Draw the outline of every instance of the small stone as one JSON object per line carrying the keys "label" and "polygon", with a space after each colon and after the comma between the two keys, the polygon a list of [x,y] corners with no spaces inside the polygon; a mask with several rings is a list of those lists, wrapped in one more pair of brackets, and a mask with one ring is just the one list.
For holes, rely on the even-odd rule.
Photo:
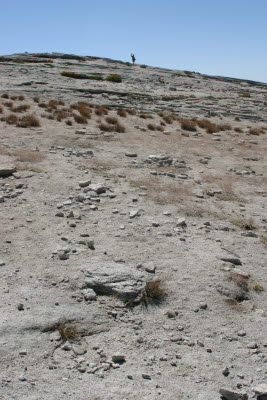
{"label": "small stone", "polygon": [[92,289],[84,289],[83,292],[82,291],[85,300],[88,301],[96,300],[96,296],[97,298],[95,291]]}
{"label": "small stone", "polygon": [[112,356],[112,361],[115,363],[124,363],[126,361],[125,356],[120,353],[117,353]]}
{"label": "small stone", "polygon": [[140,214],[139,210],[133,210],[135,211],[130,211],[129,215],[131,219],[132,219],[137,216],[140,216]]}
{"label": "small stone", "polygon": [[94,244],[94,240],[93,239],[89,239],[87,242],[88,248],[92,250],[96,249],[95,248]]}
{"label": "small stone", "polygon": [[201,302],[199,306],[201,310],[202,309],[204,310],[207,309],[207,303],[203,302]]}
{"label": "small stone", "polygon": [[15,171],[16,173],[16,167],[12,165],[1,165],[0,168],[0,177],[5,176],[12,175]]}
{"label": "small stone", "polygon": [[147,380],[151,380],[151,376],[147,374],[142,374],[142,378]]}
{"label": "small stone", "polygon": [[27,380],[24,375],[21,375],[17,378],[21,381],[26,381]]}
{"label": "small stone", "polygon": [[227,377],[229,374],[230,374],[229,369],[227,366],[222,372],[223,375]]}
{"label": "small stone", "polygon": [[60,211],[56,213],[55,216],[60,217],[64,217],[64,213],[61,211]]}
{"label": "small stone", "polygon": [[2,260],[0,260],[0,266],[4,266],[5,264],[6,263]]}
{"label": "small stone", "polygon": [[224,400],[246,400],[248,399],[248,395],[245,393],[239,393],[231,390],[221,389],[220,388],[219,392]]}
{"label": "small stone", "polygon": [[88,186],[91,184],[91,180],[87,179],[89,180],[80,181],[79,184],[79,186],[83,188],[83,187],[87,187]]}
{"label": "small stone", "polygon": [[179,227],[185,227],[186,225],[186,220],[183,218],[179,218],[176,222],[176,226]]}
{"label": "small stone", "polygon": [[124,154],[126,155],[124,156],[131,157],[137,157],[137,153],[132,152],[128,152]]}
{"label": "small stone", "polygon": [[169,309],[166,313],[168,318],[175,318],[176,317],[176,313],[174,311],[170,310]]}
{"label": "small stone", "polygon": [[156,268],[153,262],[148,262],[145,267],[145,271],[149,273],[155,273]]}

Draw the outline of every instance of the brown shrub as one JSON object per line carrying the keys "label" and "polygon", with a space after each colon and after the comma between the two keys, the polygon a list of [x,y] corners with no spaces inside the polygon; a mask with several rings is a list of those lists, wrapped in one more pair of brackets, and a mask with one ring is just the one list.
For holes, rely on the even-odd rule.
{"label": "brown shrub", "polygon": [[76,123],[83,124],[87,124],[87,118],[81,115],[80,115],[73,113],[73,117]]}
{"label": "brown shrub", "polygon": [[130,115],[136,115],[136,111],[133,109],[127,109],[127,113]]}
{"label": "brown shrub", "polygon": [[120,122],[118,122],[118,118],[114,117],[106,117],[105,120],[108,124],[116,125]]}
{"label": "brown shrub", "polygon": [[69,115],[69,113],[68,112],[63,110],[58,110],[60,111],[55,112],[55,116],[57,120],[57,121],[62,122],[60,121],[68,117]]}
{"label": "brown shrub", "polygon": [[149,130],[153,131],[157,130],[156,129],[155,125],[151,124],[148,124],[147,127]]}
{"label": "brown shrub", "polygon": [[29,162],[36,163],[41,161],[45,158],[44,154],[37,151],[33,151],[28,149],[22,149],[14,151],[14,154],[18,162]]}
{"label": "brown shrub", "polygon": [[115,125],[115,129],[114,130],[118,133],[124,133],[125,131],[125,127],[119,123]]}
{"label": "brown shrub", "polygon": [[156,130],[159,131],[163,132],[164,130],[164,128],[162,126],[158,125],[157,127],[156,125]]}
{"label": "brown shrub", "polygon": [[71,126],[72,126],[72,121],[71,120],[67,120],[66,123],[66,125]]}
{"label": "brown shrub", "polygon": [[162,280],[159,278],[155,279],[153,279],[148,281],[141,295],[140,303],[147,307],[150,304],[160,304],[166,298],[167,292],[165,287],[163,284]]}
{"label": "brown shrub", "polygon": [[102,106],[96,106],[95,110],[95,114],[99,116],[107,115],[108,113],[108,111],[106,107]]}
{"label": "brown shrub", "polygon": [[9,95],[6,93],[5,93],[1,96],[2,97],[0,98],[9,99]]}
{"label": "brown shrub", "polygon": [[114,126],[110,125],[107,125],[102,123],[98,126],[99,128],[99,129],[106,132],[110,132],[114,131]]}
{"label": "brown shrub", "polygon": [[40,98],[38,97],[34,97],[33,100],[35,103],[39,103],[40,102]]}
{"label": "brown shrub", "polygon": [[4,119],[8,124],[12,124],[16,125],[18,122],[18,117],[14,114],[10,114],[5,118]]}
{"label": "brown shrub", "polygon": [[21,113],[26,111],[31,108],[30,107],[29,105],[21,105],[19,106],[18,106],[12,109],[13,112],[16,112]]}
{"label": "brown shrub", "polygon": [[251,135],[255,135],[257,136],[261,134],[262,133],[263,133],[262,129],[256,128],[250,128],[249,132]]}
{"label": "brown shrub", "polygon": [[11,96],[11,100],[15,100],[14,101],[18,99],[18,96]]}
{"label": "brown shrub", "polygon": [[22,117],[17,125],[17,126],[25,128],[28,127],[38,127],[40,126],[40,122],[38,118],[34,115],[27,115]]}
{"label": "brown shrub", "polygon": [[3,107],[0,106],[0,114],[3,113]]}
{"label": "brown shrub", "polygon": [[80,336],[80,332],[78,330],[76,326],[72,325],[62,322],[56,326],[56,330],[58,331],[61,336],[62,339],[65,340],[72,341],[76,341],[78,340]]}
{"label": "brown shrub", "polygon": [[168,124],[172,124],[174,119],[173,115],[169,114],[171,115],[165,115],[161,118]]}
{"label": "brown shrub", "polygon": [[233,129],[235,130],[234,131],[238,133],[243,133],[243,130],[241,128],[237,127]]}
{"label": "brown shrub", "polygon": [[8,102],[4,102],[3,105],[9,108],[12,108],[14,104],[14,103],[10,101]]}
{"label": "brown shrub", "polygon": [[194,120],[185,119],[181,119],[180,121],[181,123],[181,127],[183,130],[190,131],[194,131],[198,130],[196,128],[196,121]]}
{"label": "brown shrub", "polygon": [[47,104],[45,103],[40,103],[37,105],[41,108],[47,108]]}
{"label": "brown shrub", "polygon": [[121,108],[118,108],[117,113],[119,116],[124,118],[127,117],[127,113],[125,109]]}
{"label": "brown shrub", "polygon": [[25,96],[23,95],[19,95],[18,98],[18,100],[22,101],[25,100]]}

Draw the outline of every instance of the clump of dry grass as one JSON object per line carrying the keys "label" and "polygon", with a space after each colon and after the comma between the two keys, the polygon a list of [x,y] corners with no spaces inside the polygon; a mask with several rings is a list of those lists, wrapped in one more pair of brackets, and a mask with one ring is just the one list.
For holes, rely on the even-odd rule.
{"label": "clump of dry grass", "polygon": [[8,108],[13,108],[14,103],[10,101],[8,102],[4,102],[3,105]]}
{"label": "clump of dry grass", "polygon": [[127,117],[127,113],[125,109],[120,107],[119,109],[118,107],[117,113],[119,116],[124,118]]}
{"label": "clump of dry grass", "polygon": [[39,103],[40,102],[40,98],[36,96],[33,98],[33,100],[35,103]]}
{"label": "clump of dry grass", "polygon": [[174,115],[170,114],[171,115],[165,115],[161,118],[165,121],[164,122],[168,124],[172,124],[174,120]]}
{"label": "clump of dry grass", "polygon": [[40,125],[40,120],[34,115],[28,115],[24,116],[20,119],[18,124],[16,125],[19,127],[27,128],[28,127],[39,127]]}
{"label": "clump of dry grass", "polygon": [[71,120],[67,120],[66,123],[66,125],[70,126],[74,125],[73,124]]}
{"label": "clump of dry grass", "polygon": [[130,115],[136,115],[136,111],[133,109],[127,109],[127,113]]}
{"label": "clump of dry grass", "polygon": [[117,125],[119,123],[118,118],[114,117],[106,117],[105,120],[108,124]]}
{"label": "clump of dry grass", "polygon": [[24,101],[25,100],[25,96],[23,95],[19,95],[18,98],[19,101]]}
{"label": "clump of dry grass", "polygon": [[262,287],[261,285],[257,283],[253,285],[253,289],[254,291],[259,292],[264,291],[263,285]]}
{"label": "clump of dry grass", "polygon": [[1,96],[2,97],[0,98],[9,99],[9,95],[6,93],[5,93]]}
{"label": "clump of dry grass", "polygon": [[81,115],[80,115],[73,113],[73,117],[76,123],[83,124],[87,124],[87,118]]}
{"label": "clump of dry grass", "polygon": [[15,101],[16,100],[18,99],[18,96],[14,95],[15,96],[11,96],[11,100]]}
{"label": "clump of dry grass", "polygon": [[180,120],[181,126],[182,129],[187,131],[191,131],[195,132],[197,130],[196,127],[196,121],[194,120],[186,119],[182,119]]}
{"label": "clump of dry grass", "polygon": [[148,305],[153,304],[159,304],[164,301],[167,295],[167,291],[165,286],[161,278],[155,278],[157,279],[152,279],[147,282],[145,287],[141,295],[140,302],[142,304],[147,307]]}
{"label": "clump of dry grass", "polygon": [[150,124],[147,125],[147,128],[152,131],[155,131],[156,129],[155,125],[150,123]]}
{"label": "clump of dry grass", "polygon": [[120,133],[124,133],[125,131],[125,127],[119,123],[115,125],[115,132]]}
{"label": "clump of dry grass", "polygon": [[96,106],[95,110],[95,114],[99,116],[108,115],[108,111],[107,107],[103,106]]}
{"label": "clump of dry grass", "polygon": [[111,125],[109,125],[102,123],[98,126],[100,130],[107,132],[112,132],[114,131],[114,127]]}
{"label": "clump of dry grass", "polygon": [[0,106],[0,114],[3,113],[3,107]]}
{"label": "clump of dry grass", "polygon": [[250,128],[249,133],[252,135],[258,136],[263,133],[263,130],[259,128]]}
{"label": "clump of dry grass", "polygon": [[5,120],[8,124],[15,125],[18,123],[18,117],[14,114],[10,114],[6,117],[2,119]]}
{"label": "clump of dry grass", "polygon": [[19,106],[18,106],[14,108],[12,108],[12,111],[15,112],[21,113],[26,111],[31,108],[29,107],[31,106],[24,104]]}
{"label": "clump of dry grass", "polygon": [[37,151],[33,151],[28,149],[19,149],[21,150],[17,150],[13,153],[15,156],[17,161],[22,162],[29,162],[34,163],[41,162],[45,157],[45,155],[44,154]]}
{"label": "clump of dry grass", "polygon": [[61,336],[62,339],[66,341],[66,340],[71,341],[77,341],[80,337],[80,333],[76,326],[72,324],[69,324],[65,322],[62,322],[55,327]]}
{"label": "clump of dry grass", "polygon": [[241,216],[237,217],[234,217],[229,220],[232,224],[239,227],[244,230],[255,230],[256,228],[256,226],[254,222],[251,218],[248,220],[246,220]]}
{"label": "clump of dry grass", "polygon": [[214,133],[227,130],[231,130],[233,128],[228,124],[216,124],[206,119],[202,119],[204,120],[196,120],[196,124],[201,128],[206,130],[206,132],[211,134]]}
{"label": "clump of dry grass", "polygon": [[233,129],[235,130],[234,131],[238,133],[243,133],[243,130],[241,128],[237,127]]}

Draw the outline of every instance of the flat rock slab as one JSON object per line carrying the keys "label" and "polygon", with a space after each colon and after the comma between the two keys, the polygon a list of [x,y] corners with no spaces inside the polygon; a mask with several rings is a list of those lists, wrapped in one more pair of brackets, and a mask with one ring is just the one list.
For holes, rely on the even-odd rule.
{"label": "flat rock slab", "polygon": [[16,173],[16,167],[13,165],[0,165],[0,177],[5,176],[7,176],[13,174],[15,171]]}
{"label": "flat rock slab", "polygon": [[143,273],[132,268],[113,262],[107,262],[103,261],[86,265],[83,269],[85,276],[85,282],[88,287],[94,289],[97,294],[107,295],[116,294],[124,298],[129,298],[133,299],[137,298],[145,286],[145,277]]}

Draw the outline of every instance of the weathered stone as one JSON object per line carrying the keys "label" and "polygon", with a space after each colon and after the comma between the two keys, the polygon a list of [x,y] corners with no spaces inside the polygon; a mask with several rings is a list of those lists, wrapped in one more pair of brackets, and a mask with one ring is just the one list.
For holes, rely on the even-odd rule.
{"label": "weathered stone", "polygon": [[16,173],[16,167],[13,165],[0,165],[0,177],[5,176],[12,175],[15,171]]}
{"label": "weathered stone", "polygon": [[106,187],[101,184],[90,184],[89,187],[89,189],[94,191],[98,194],[101,194],[106,192]]}
{"label": "weathered stone", "polygon": [[217,259],[222,260],[222,261],[231,263],[235,265],[242,265],[242,263],[240,259],[235,257],[227,256],[217,256]]}
{"label": "weathered stone", "polygon": [[248,398],[247,394],[245,393],[240,393],[230,390],[222,389],[221,388],[219,392],[221,395],[223,400],[247,400]]}
{"label": "weathered stone", "polygon": [[117,294],[123,297],[135,299],[141,292],[145,285],[145,277],[141,272],[129,267],[113,262],[107,262],[103,261],[88,265],[87,264],[83,270],[85,277],[85,282],[88,287],[94,289],[97,294],[102,294],[106,295]]}

